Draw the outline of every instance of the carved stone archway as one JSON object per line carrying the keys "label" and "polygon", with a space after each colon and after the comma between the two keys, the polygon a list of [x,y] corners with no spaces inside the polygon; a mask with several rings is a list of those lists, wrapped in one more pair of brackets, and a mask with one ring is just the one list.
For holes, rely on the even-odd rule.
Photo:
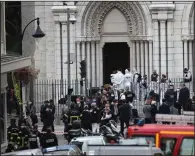
{"label": "carved stone archway", "polygon": [[126,18],[128,26],[128,33],[129,35],[138,36],[142,36],[147,34],[147,30],[146,25],[145,18],[141,9],[141,7],[139,3],[135,2],[92,2],[87,5],[87,6],[84,12],[83,17],[81,23],[82,27],[81,28],[82,36],[101,36],[103,23],[105,18],[110,11],[114,8],[116,8],[120,11],[121,11],[125,18]]}

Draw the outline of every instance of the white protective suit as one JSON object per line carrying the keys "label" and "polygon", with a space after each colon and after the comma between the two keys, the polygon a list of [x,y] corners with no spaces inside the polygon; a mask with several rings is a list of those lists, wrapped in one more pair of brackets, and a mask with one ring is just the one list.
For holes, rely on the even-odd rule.
{"label": "white protective suit", "polygon": [[113,88],[115,99],[118,100],[118,92],[117,89],[118,91],[118,86],[115,81],[116,74],[111,74],[111,83],[113,84]]}
{"label": "white protective suit", "polygon": [[131,91],[132,89],[132,75],[128,70],[127,68],[125,71],[125,78],[124,82],[125,90],[127,90]]}
{"label": "white protective suit", "polygon": [[121,90],[124,89],[124,81],[125,77],[123,73],[121,71],[117,71],[117,72],[114,77],[114,80],[117,85],[117,90]]}

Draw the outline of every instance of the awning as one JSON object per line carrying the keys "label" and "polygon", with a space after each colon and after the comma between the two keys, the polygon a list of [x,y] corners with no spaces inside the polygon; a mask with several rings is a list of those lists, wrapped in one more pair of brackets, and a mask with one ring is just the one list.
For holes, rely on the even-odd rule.
{"label": "awning", "polygon": [[31,57],[16,56],[12,55],[1,55],[1,74],[4,73],[5,73],[16,70],[18,69],[27,67],[31,65]]}

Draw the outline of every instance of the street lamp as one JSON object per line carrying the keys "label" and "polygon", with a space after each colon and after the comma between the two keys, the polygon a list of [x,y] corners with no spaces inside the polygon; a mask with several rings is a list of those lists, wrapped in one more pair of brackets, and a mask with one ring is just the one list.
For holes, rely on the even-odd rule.
{"label": "street lamp", "polygon": [[37,21],[37,28],[35,32],[32,36],[35,38],[41,38],[45,36],[45,35],[41,29],[39,25],[40,25],[40,23],[39,18],[36,18],[34,19],[27,24],[24,29],[21,35],[21,40],[23,40],[24,34],[26,30],[26,29],[32,22]]}

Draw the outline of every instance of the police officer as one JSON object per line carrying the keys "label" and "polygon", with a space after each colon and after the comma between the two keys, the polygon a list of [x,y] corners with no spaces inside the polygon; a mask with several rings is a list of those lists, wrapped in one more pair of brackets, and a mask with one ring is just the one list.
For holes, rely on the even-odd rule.
{"label": "police officer", "polygon": [[65,138],[68,131],[68,106],[64,105],[66,106],[62,109],[61,120],[63,121],[64,125],[64,132],[65,136],[64,134]]}
{"label": "police officer", "polygon": [[51,126],[52,128],[53,133],[54,131],[54,124],[53,126],[54,118],[55,109],[54,106],[48,101],[44,102],[47,104],[42,108],[42,116],[43,126],[42,131],[46,131],[47,127]]}
{"label": "police officer", "polygon": [[158,75],[156,70],[154,70],[152,75],[151,76],[151,81],[153,82],[157,82],[159,77],[159,75]]}
{"label": "police officer", "polygon": [[158,93],[158,86],[159,88],[158,84],[159,80],[159,75],[158,75],[156,70],[154,70],[152,75],[151,76],[151,83],[150,90],[154,90],[155,93]]}
{"label": "police officer", "polygon": [[16,144],[17,146],[17,138],[19,134],[19,130],[17,124],[16,126],[16,121],[15,119],[11,119],[10,121],[11,125],[8,127],[7,132],[8,146],[6,150],[6,152],[11,152],[15,150],[14,147]]}
{"label": "police officer", "polygon": [[49,127],[47,127],[46,131],[48,131],[44,134],[43,135],[43,136],[41,140],[42,140],[41,143],[42,148],[46,148],[56,146],[58,146],[58,141],[56,136],[53,132],[52,134],[52,129],[50,125]]}
{"label": "police officer", "polygon": [[[70,107],[70,112],[69,110],[68,116],[69,120],[68,118],[70,124],[72,124],[73,119],[74,120],[78,120],[79,116],[80,118],[80,113],[78,105],[76,103],[72,103]],[[77,119],[75,118],[73,117],[77,117]]]}
{"label": "police officer", "polygon": [[169,87],[167,91],[165,93],[164,97],[168,105],[171,106],[173,105],[174,107],[176,95],[174,90],[174,86],[173,85],[169,85]]}
{"label": "police officer", "polygon": [[81,127],[84,129],[89,130],[87,129],[92,130],[92,123],[91,118],[92,120],[91,116],[92,118],[91,113],[89,110],[87,105],[85,105],[84,108],[84,110],[81,115]]}
{"label": "police officer", "polygon": [[35,149],[40,147],[39,144],[39,140],[41,140],[41,134],[38,130],[38,126],[36,125],[34,125],[33,128],[30,133],[29,140],[29,148],[31,149]]}

